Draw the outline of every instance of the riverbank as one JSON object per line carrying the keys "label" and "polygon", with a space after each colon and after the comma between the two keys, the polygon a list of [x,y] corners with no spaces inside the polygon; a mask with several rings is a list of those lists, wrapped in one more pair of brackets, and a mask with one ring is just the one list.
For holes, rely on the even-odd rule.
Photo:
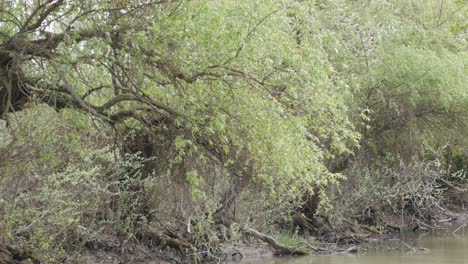
{"label": "riverbank", "polygon": [[[402,234],[406,238],[418,235],[447,233],[454,234],[465,231],[468,221],[468,212],[463,205],[468,202],[468,193],[460,193],[458,197],[462,203],[452,204],[450,209],[443,209],[439,215],[434,215],[431,222],[425,222],[412,218],[404,217],[402,220],[401,215],[389,215],[380,221],[387,223],[387,229],[378,229],[372,226],[347,220],[333,226],[331,230],[319,237],[305,236],[298,234],[279,233],[270,236],[278,242],[305,252],[312,256],[319,255],[363,254],[370,243],[374,245],[391,241],[402,241]],[[89,248],[84,252],[79,252],[74,256],[69,256],[66,263],[74,263],[78,262],[107,264],[123,262],[130,263],[179,263],[178,259],[174,258],[156,248],[151,248],[135,240],[108,237],[105,244],[97,245],[95,249]],[[264,262],[268,260],[280,260],[288,255],[280,255],[267,243],[256,238],[244,237],[236,243],[220,245],[220,253],[214,262],[242,262],[249,263]],[[38,263],[31,256],[30,252],[16,247],[0,246],[0,263]],[[401,244],[408,250],[419,250],[419,248]],[[7,262],[8,259],[16,262]]]}
{"label": "riverbank", "polygon": [[[304,240],[296,242],[296,246],[307,250],[312,255],[330,255],[328,256],[347,254],[364,254],[368,251],[370,246],[374,249],[379,248],[387,250],[399,250],[415,252],[420,251],[428,251],[429,249],[415,245],[411,241],[423,236],[443,236],[464,234],[468,225],[468,212],[459,206],[456,211],[446,209],[442,215],[435,216],[432,225],[420,222],[417,226],[410,224],[398,223],[399,231],[394,230],[397,225],[392,226],[391,230],[384,230],[378,231],[369,226],[359,225],[347,222],[350,231],[344,231],[346,227],[334,230],[338,239],[334,242],[320,238],[304,238]],[[292,256],[279,256],[273,251],[256,244],[253,244],[248,247],[238,248],[243,255],[242,263],[289,263],[290,259],[284,259]],[[389,223],[398,216],[393,216],[388,219]],[[397,247],[391,247],[392,243],[397,244]],[[256,255],[256,247],[260,247]],[[230,262],[237,262],[234,259]],[[272,261],[277,259],[279,262]],[[463,195],[468,197],[466,193]]]}
{"label": "riverbank", "polygon": [[242,264],[248,264],[252,263],[259,264],[307,264],[311,263],[318,264],[350,264],[354,263],[365,264],[391,264],[395,263],[406,264],[443,263],[465,264],[468,257],[468,251],[465,250],[468,246],[468,237],[466,233],[460,232],[454,235],[450,232],[433,234],[427,232],[423,233],[410,235],[398,240],[380,241],[372,242],[361,245],[359,252],[355,254],[314,255],[295,258],[289,257],[262,259],[245,260]]}

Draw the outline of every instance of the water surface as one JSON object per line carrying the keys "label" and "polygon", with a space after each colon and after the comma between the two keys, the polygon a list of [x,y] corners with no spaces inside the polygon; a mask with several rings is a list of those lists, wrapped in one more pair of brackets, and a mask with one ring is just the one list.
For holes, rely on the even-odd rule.
{"label": "water surface", "polygon": [[409,264],[428,264],[432,263],[437,264],[449,263],[454,264],[468,264],[468,229],[462,228],[455,234],[450,233],[446,234],[422,234],[417,237],[404,237],[398,241],[377,242],[361,246],[368,250],[362,250],[357,254],[352,255],[348,254],[313,256],[309,256],[297,258],[287,258],[261,259],[245,261],[242,263],[279,264],[370,264],[392,264],[396,263]]}

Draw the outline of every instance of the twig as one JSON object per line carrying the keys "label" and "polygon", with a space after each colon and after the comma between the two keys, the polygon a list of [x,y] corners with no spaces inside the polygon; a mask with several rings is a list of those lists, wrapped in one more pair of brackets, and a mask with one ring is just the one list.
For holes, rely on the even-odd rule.
{"label": "twig", "polygon": [[447,218],[449,219],[444,219],[437,221],[440,223],[448,222],[454,219],[452,218]]}
{"label": "twig", "polygon": [[78,103],[82,108],[91,113],[91,114],[104,120],[108,120],[108,117],[102,114],[97,112],[96,109],[93,108],[84,102],[80,96],[75,91],[63,72],[55,65],[54,66],[54,67],[57,73],[62,80],[67,90]]}
{"label": "twig", "polygon": [[454,234],[459,231],[462,227],[466,227],[466,223],[463,224],[452,232],[452,234]]}

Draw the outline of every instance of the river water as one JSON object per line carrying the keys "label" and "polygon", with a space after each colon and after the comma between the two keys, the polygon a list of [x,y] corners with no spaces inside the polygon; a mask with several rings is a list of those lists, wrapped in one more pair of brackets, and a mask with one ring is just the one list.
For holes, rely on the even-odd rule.
{"label": "river water", "polygon": [[284,258],[262,259],[243,261],[243,263],[278,264],[378,264],[392,264],[396,263],[409,264],[442,264],[446,263],[455,264],[468,264],[468,229],[461,228],[454,234],[450,232],[447,234],[431,234],[427,233],[419,235],[418,237],[410,236],[403,237],[397,241],[392,241],[378,242],[362,245],[362,249],[356,254],[345,254],[329,255],[309,256],[297,258]]}

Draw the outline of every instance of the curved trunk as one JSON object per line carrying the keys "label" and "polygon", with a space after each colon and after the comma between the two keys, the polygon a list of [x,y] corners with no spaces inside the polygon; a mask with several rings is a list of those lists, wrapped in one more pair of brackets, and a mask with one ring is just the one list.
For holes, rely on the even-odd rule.
{"label": "curved trunk", "polygon": [[4,116],[8,112],[20,111],[28,100],[30,94],[26,84],[24,81],[23,74],[18,62],[16,59],[12,58],[6,54],[0,54],[0,117]]}

